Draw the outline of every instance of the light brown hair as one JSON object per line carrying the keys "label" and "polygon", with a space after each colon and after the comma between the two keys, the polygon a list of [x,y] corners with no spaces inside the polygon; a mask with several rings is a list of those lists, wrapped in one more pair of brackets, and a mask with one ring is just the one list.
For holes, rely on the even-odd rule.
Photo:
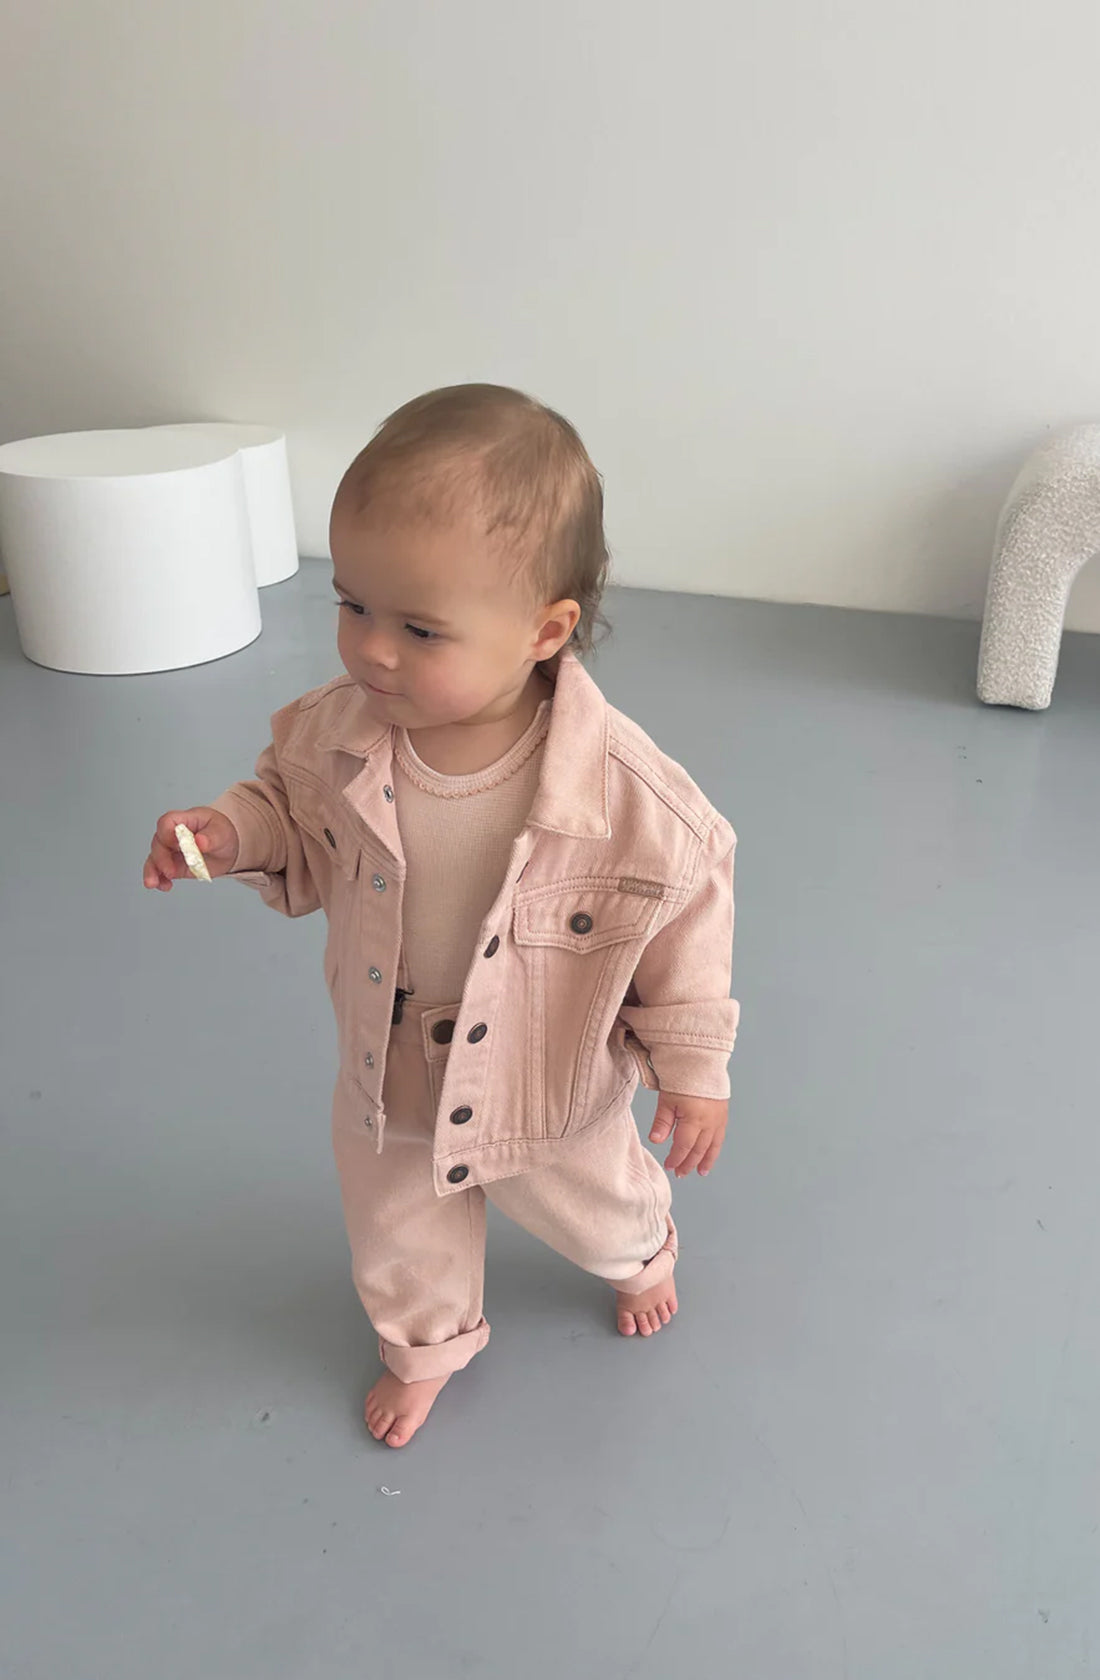
{"label": "light brown hair", "polygon": [[486,529],[515,561],[517,576],[524,576],[537,605],[573,598],[582,611],[570,645],[580,654],[588,653],[607,626],[599,608],[611,564],[604,531],[602,482],[576,430],[563,416],[517,389],[489,384],[465,384],[436,389],[406,403],[387,418],[347,470],[337,492],[336,505],[349,501],[357,511],[391,510],[435,523],[445,521],[460,497],[474,495]]}

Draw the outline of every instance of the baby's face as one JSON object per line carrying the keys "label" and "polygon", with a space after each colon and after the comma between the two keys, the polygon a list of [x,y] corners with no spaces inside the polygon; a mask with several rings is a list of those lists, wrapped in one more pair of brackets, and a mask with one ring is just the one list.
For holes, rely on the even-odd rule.
{"label": "baby's face", "polygon": [[539,637],[547,615],[535,609],[520,583],[514,582],[471,511],[460,513],[444,528],[394,518],[372,523],[369,514],[344,513],[337,506],[331,524],[334,583],[341,604],[338,643],[341,659],[379,720],[414,729],[478,720],[503,698],[523,687],[531,662],[550,657]]}

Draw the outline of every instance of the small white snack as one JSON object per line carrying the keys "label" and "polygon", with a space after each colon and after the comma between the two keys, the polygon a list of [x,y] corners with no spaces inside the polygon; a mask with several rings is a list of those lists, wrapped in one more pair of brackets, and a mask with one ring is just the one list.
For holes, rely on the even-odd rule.
{"label": "small white snack", "polygon": [[181,823],[176,825],[175,832],[181,853],[193,877],[201,881],[213,882],[202,853],[198,847],[193,832],[185,825]]}

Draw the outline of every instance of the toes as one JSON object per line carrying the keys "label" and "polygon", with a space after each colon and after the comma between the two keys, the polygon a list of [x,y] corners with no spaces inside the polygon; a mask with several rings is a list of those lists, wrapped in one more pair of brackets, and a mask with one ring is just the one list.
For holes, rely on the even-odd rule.
{"label": "toes", "polygon": [[403,1446],[415,1432],[415,1427],[411,1426],[406,1419],[399,1419],[385,1435],[386,1444],[395,1448]]}
{"label": "toes", "polygon": [[370,1433],[377,1439],[382,1439],[395,1423],[395,1415],[391,1412],[380,1409],[374,1413],[373,1419],[369,1424]]}
{"label": "toes", "polygon": [[677,1311],[677,1297],[673,1294],[644,1308],[635,1305],[629,1309],[619,1306],[617,1314],[617,1323],[620,1334],[627,1335],[639,1334],[647,1337],[657,1333],[668,1324]]}

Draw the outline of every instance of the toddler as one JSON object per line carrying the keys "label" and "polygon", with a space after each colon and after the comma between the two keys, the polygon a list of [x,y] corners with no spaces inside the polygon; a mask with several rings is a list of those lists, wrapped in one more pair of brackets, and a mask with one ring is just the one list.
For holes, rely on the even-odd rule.
{"label": "toddler", "polygon": [[673,1140],[665,1165],[678,1177],[712,1169],[723,1140],[738,1005],[729,997],[734,833],[683,771],[605,700],[580,661],[592,646],[608,564],[601,481],[572,425],[520,391],[473,384],[430,392],[393,413],[346,472],[335,497],[330,528],[343,676],[277,712],[255,775],[207,806],[162,815],[144,869],[144,886],[166,892],[189,874],[174,829],[190,826],[212,876],[233,875],[289,917],[323,908],[329,921],[325,971],[337,1018],[341,1061],[331,1124],[356,1288],[379,1338],[385,1370],[365,1401],[369,1432],[396,1448],[412,1439],[448,1378],[487,1344],[482,1306],[486,1200],[616,1291],[618,1331],[650,1337],[677,1312],[669,1180],[639,1139],[630,1104],[639,1079],[660,1093],[650,1140]]}

